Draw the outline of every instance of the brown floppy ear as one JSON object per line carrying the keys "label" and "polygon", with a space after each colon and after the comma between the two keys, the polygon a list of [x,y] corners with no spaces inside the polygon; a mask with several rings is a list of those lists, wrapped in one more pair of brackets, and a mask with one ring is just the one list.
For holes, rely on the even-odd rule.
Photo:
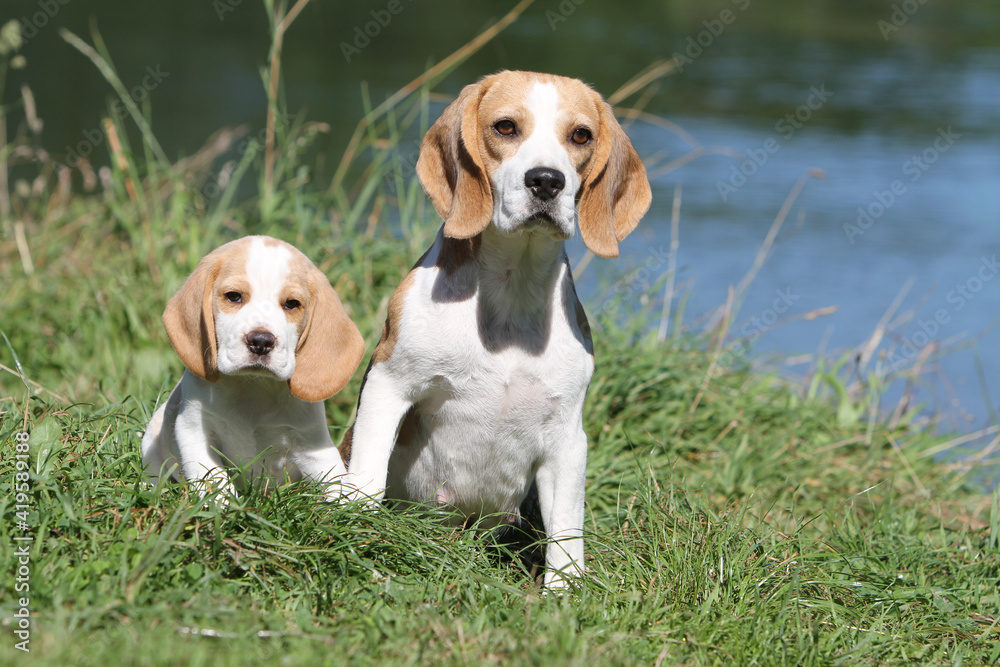
{"label": "brown floppy ear", "polygon": [[308,277],[310,296],[306,323],[297,343],[295,371],[288,382],[290,389],[295,396],[306,401],[321,401],[335,394],[343,388],[355,372],[364,354],[364,341],[358,329],[343,308],[338,296],[324,274],[313,266]]}
{"label": "brown floppy ear", "polygon": [[598,105],[600,117],[593,163],[582,187],[578,208],[578,223],[583,240],[590,250],[601,257],[618,257],[618,243],[632,231],[650,206],[652,195],[645,167],[627,136],[615,117],[611,106],[599,98]]}
{"label": "brown floppy ear", "polygon": [[466,86],[456,100],[448,106],[424,136],[416,169],[420,182],[435,208],[445,221],[444,235],[453,238],[470,238],[482,232],[489,225],[493,212],[492,190],[482,157],[484,149],[478,117],[479,104],[489,85],[489,78]]}
{"label": "brown floppy ear", "polygon": [[217,347],[213,299],[213,288],[222,263],[222,256],[217,250],[204,257],[176,294],[169,300],[162,317],[165,328],[172,345],[186,367],[193,373],[211,382],[216,382],[220,376],[217,366]]}

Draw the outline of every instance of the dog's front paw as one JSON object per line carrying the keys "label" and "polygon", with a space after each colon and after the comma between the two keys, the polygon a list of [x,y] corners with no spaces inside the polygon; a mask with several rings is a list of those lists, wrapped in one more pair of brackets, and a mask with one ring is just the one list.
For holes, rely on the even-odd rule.
{"label": "dog's front paw", "polygon": [[343,503],[362,503],[366,508],[373,509],[380,506],[384,490],[380,490],[374,492],[365,485],[360,483],[348,473],[344,478],[339,490],[340,496],[336,499]]}
{"label": "dog's front paw", "polygon": [[381,499],[369,495],[358,489],[353,489],[340,497],[339,500],[342,504],[351,503],[358,503],[366,509],[373,510],[381,507]]}
{"label": "dog's front paw", "polygon": [[326,502],[343,504],[351,501],[350,495],[352,488],[348,487],[341,481],[329,483],[324,484],[323,499]]}

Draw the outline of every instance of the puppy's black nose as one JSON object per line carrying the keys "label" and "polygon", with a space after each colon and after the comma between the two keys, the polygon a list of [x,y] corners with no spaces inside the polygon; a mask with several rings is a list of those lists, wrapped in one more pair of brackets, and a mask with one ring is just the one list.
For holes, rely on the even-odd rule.
{"label": "puppy's black nose", "polygon": [[262,330],[254,330],[245,336],[245,342],[248,349],[254,354],[260,356],[266,355],[274,348],[276,340],[275,336],[269,332]]}
{"label": "puppy's black nose", "polygon": [[565,187],[565,176],[561,171],[554,169],[543,167],[537,167],[528,170],[525,174],[524,179],[524,184],[532,193],[537,198],[543,200],[550,200],[557,196],[561,190]]}

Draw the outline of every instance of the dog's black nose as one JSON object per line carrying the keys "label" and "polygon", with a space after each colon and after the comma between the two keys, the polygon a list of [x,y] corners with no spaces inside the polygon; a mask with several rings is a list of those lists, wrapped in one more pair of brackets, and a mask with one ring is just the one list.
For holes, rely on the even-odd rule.
{"label": "dog's black nose", "polygon": [[544,167],[537,167],[528,170],[525,174],[524,179],[524,184],[532,193],[536,197],[542,200],[550,200],[557,196],[561,190],[565,187],[565,177],[563,173],[558,170]]}
{"label": "dog's black nose", "polygon": [[246,335],[245,340],[248,349],[254,354],[260,356],[266,355],[274,348],[276,340],[275,335],[263,330],[255,330]]}

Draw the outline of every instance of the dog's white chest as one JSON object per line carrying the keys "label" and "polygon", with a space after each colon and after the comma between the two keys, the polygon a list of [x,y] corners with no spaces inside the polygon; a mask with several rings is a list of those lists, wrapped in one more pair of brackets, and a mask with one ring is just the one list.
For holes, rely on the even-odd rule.
{"label": "dog's white chest", "polygon": [[[477,294],[461,302],[427,304],[408,312],[419,318],[429,313],[438,321],[437,327],[406,326],[393,355],[393,367],[411,377],[417,390],[412,407],[402,422],[389,465],[386,493],[387,497],[452,506],[467,515],[515,514],[540,464],[562,454],[559,449],[578,445],[565,439],[566,430],[579,425],[585,392],[593,370],[593,359],[568,320],[559,300],[543,322],[542,346],[522,344],[522,334],[531,341],[539,340],[535,323],[511,322],[505,336],[487,341],[477,322],[483,319]],[[415,288],[415,298],[420,298],[421,282],[432,283],[436,272],[427,270]],[[495,322],[490,333],[497,335]]]}

